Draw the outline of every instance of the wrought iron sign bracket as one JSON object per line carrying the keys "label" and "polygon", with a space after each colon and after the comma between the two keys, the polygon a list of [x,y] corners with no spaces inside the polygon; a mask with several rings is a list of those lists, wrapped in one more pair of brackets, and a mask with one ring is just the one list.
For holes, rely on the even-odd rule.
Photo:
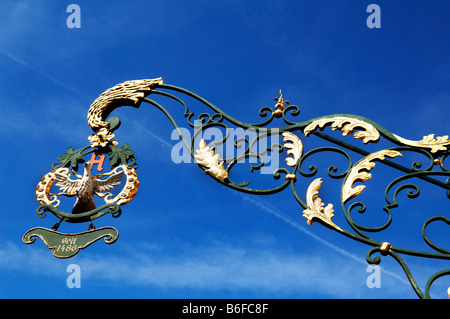
{"label": "wrought iron sign bracket", "polygon": [[[300,122],[295,121],[301,109],[283,98],[281,91],[274,107],[262,107],[259,112],[262,122],[255,124],[244,123],[234,118],[203,98],[185,89],[171,85],[164,84],[161,78],[123,82],[105,91],[93,102],[88,111],[87,121],[94,133],[88,137],[90,144],[77,150],[70,148],[52,166],[52,170],[41,179],[36,190],[37,200],[41,203],[36,212],[42,219],[49,212],[57,217],[58,222],[49,229],[38,227],[25,232],[23,241],[28,244],[33,243],[36,236],[42,240],[57,258],[69,258],[102,237],[109,244],[117,241],[118,231],[112,227],[95,228],[93,221],[107,214],[117,217],[121,216],[121,206],[131,201],[137,192],[139,184],[136,159],[129,145],[125,142],[120,148],[113,132],[121,125],[118,117],[108,117],[116,108],[127,105],[137,107],[143,103],[151,105],[164,113],[179,134],[191,157],[204,172],[223,185],[237,191],[258,195],[274,194],[290,188],[308,224],[318,222],[336,232],[370,247],[366,255],[367,263],[379,265],[381,258],[377,254],[391,257],[399,263],[419,298],[430,298],[430,286],[440,277],[450,275],[450,268],[431,275],[424,290],[419,287],[403,256],[412,256],[446,260],[450,260],[450,252],[431,240],[427,232],[429,225],[440,221],[450,226],[450,218],[443,216],[432,216],[423,221],[422,237],[429,250],[399,247],[393,242],[376,240],[372,234],[380,233],[388,228],[393,220],[392,209],[398,207],[397,195],[406,189],[409,198],[419,197],[419,187],[409,181],[419,180],[434,186],[445,201],[450,199],[450,170],[445,166],[449,153],[450,142],[448,136],[427,135],[420,140],[410,140],[397,135],[371,120],[357,115],[341,114],[328,115]],[[394,179],[385,188],[385,205],[383,209],[389,218],[385,224],[377,227],[361,226],[353,217],[352,211],[366,212],[366,205],[358,200],[365,191],[367,182],[372,176],[376,163],[381,163],[401,173]],[[335,206],[330,203],[324,203],[321,188],[324,182],[315,165],[311,165],[308,171],[303,170],[303,166],[312,155],[323,152],[337,153],[348,161],[348,168],[339,174],[336,166],[330,166],[327,175],[336,180],[342,180],[339,196],[345,224],[334,222]],[[236,164],[251,158],[258,163],[249,167],[251,172],[261,171],[267,164],[263,158],[269,151],[285,157],[286,167],[277,167],[270,175],[272,181],[280,184],[271,188],[252,188],[249,181],[239,182],[232,173]],[[172,115],[157,98],[179,105],[186,123],[194,132],[190,139],[186,138]],[[75,234],[65,234],[57,231],[62,222],[75,223],[89,223],[87,231]],[[222,140],[208,143],[201,137],[205,130],[216,128],[226,131]],[[216,147],[231,142],[235,149],[241,148],[241,153],[222,159]],[[406,166],[395,161],[410,153],[424,156],[429,163],[425,165],[420,161],[415,161]],[[349,135],[361,141],[363,145],[389,143],[390,147],[369,151],[351,143]],[[255,132],[254,138],[244,137],[232,140],[228,133],[232,127]],[[312,135],[335,145],[310,148],[302,143]],[[70,214],[58,208],[61,202],[61,196],[78,198]],[[257,143],[275,136],[282,137],[284,144],[269,142],[268,147],[256,148]],[[191,100],[207,110],[202,113],[194,113],[186,101]],[[109,161],[110,172],[91,176],[94,165],[100,173],[105,161]],[[324,133],[330,129],[342,132],[342,139]],[[306,193],[298,193],[297,184],[305,185]],[[83,162],[83,175],[78,173],[79,166]],[[97,206],[96,202],[99,198],[105,202]],[[71,180],[71,173],[77,178]],[[359,160],[354,161],[355,153]]]}

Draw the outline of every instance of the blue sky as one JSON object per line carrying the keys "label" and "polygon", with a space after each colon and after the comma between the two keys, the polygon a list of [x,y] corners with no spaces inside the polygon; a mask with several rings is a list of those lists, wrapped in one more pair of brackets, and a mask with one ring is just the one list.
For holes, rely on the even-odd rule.
{"label": "blue sky", "polygon": [[[448,134],[450,67],[449,16],[450,2],[444,1],[320,1],[76,1],[81,9],[81,29],[69,29],[66,25],[68,1],[15,1],[3,0],[0,4],[0,95],[2,111],[0,130],[3,143],[1,196],[3,206],[0,227],[0,298],[417,298],[400,267],[387,257],[382,260],[381,288],[368,289],[365,255],[369,248],[315,223],[309,227],[289,189],[272,196],[255,196],[239,193],[214,182],[194,164],[175,164],[171,158],[171,149],[178,141],[171,141],[172,125],[158,110],[143,104],[140,109],[125,107],[114,112],[122,121],[122,127],[115,132],[118,143],[129,143],[137,158],[140,187],[135,199],[124,207],[121,218],[102,217],[95,226],[114,226],[121,235],[114,245],[105,245],[101,240],[69,260],[55,259],[41,241],[25,246],[20,238],[31,227],[51,227],[55,221],[51,216],[41,220],[36,214],[35,186],[68,147],[80,148],[89,144],[87,138],[92,132],[85,120],[89,106],[104,90],[126,80],[162,77],[165,83],[183,87],[205,98],[239,120],[250,123],[261,121],[257,111],[263,106],[272,106],[281,88],[286,99],[300,107],[299,121],[336,113],[357,114],[371,119],[404,138],[418,140],[431,132],[439,136]],[[431,200],[424,195],[405,201],[406,210],[399,211],[399,219],[405,221],[420,219],[421,212],[434,210],[445,216],[449,203],[430,189]],[[433,273],[450,267],[446,261],[411,260],[411,267],[421,288]],[[381,29],[369,29],[366,25],[367,7],[372,2],[381,7]],[[66,284],[68,264],[79,264],[81,271],[81,288],[69,289]],[[432,293],[443,299],[450,284],[445,278],[435,283]],[[398,232],[390,235],[394,242],[416,243]],[[335,202],[335,220],[344,223],[339,202]],[[84,231],[87,225],[68,225],[63,231]],[[439,238],[445,238],[443,228],[438,230]],[[333,200],[331,186],[326,194]],[[183,115],[177,114],[182,126]]]}

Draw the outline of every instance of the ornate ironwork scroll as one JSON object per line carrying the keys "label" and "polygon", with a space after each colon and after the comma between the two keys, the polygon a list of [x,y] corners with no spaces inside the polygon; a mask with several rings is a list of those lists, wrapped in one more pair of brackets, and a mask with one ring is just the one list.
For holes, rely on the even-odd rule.
{"label": "ornate ironwork scroll", "polygon": [[[450,274],[450,268],[432,274],[422,291],[405,261],[405,256],[411,256],[445,260],[450,260],[450,250],[444,249],[429,236],[430,225],[440,223],[450,224],[450,218],[438,215],[426,217],[420,212],[410,211],[417,218],[424,218],[421,237],[427,250],[397,245],[395,236],[387,239],[384,233],[399,216],[393,216],[392,210],[399,207],[399,198],[406,189],[407,198],[417,198],[420,193],[419,181],[436,187],[435,194],[446,200],[450,199],[450,169],[445,165],[449,154],[450,142],[447,136],[436,137],[431,134],[418,141],[409,140],[395,134],[378,124],[361,116],[346,114],[327,115],[312,119],[299,121],[300,108],[283,99],[281,92],[273,108],[266,106],[258,110],[263,122],[252,124],[239,121],[199,95],[179,87],[163,83],[161,78],[147,80],[127,81],[104,92],[91,106],[88,112],[88,123],[95,132],[89,138],[91,145],[75,151],[71,148],[53,166],[53,171],[46,175],[38,185],[37,196],[42,205],[37,209],[40,216],[46,211],[50,211],[63,221],[75,222],[92,220],[107,213],[120,214],[120,205],[129,201],[137,191],[137,176],[134,171],[135,159],[127,143],[118,149],[113,132],[121,122],[115,117],[107,118],[115,108],[127,105],[137,107],[147,103],[163,112],[175,128],[191,157],[206,174],[219,183],[234,190],[257,195],[278,193],[290,189],[302,215],[310,226],[314,222],[320,223],[331,230],[370,247],[366,257],[368,264],[378,264],[382,261],[378,254],[391,257],[401,266],[419,298],[429,298],[431,285],[439,278]],[[99,151],[109,157],[113,171],[120,167],[127,177],[125,189],[116,196],[101,207],[78,215],[62,213],[56,210],[57,194],[52,195],[48,190],[58,175],[69,176],[71,168],[75,168],[85,154]],[[354,215],[355,210],[363,215],[368,209],[363,200],[370,187],[368,180],[377,175],[379,165],[393,170],[397,174],[390,174],[384,179],[390,180],[385,187],[382,210],[387,220],[383,225],[374,227],[361,224]],[[259,181],[243,179],[241,174],[233,172],[238,163],[249,163],[249,175],[263,171],[268,165],[267,157],[268,153],[285,157],[285,166],[280,164],[264,176],[262,188],[255,186]],[[320,173],[315,163],[305,169],[306,163],[316,154],[336,154],[347,162],[347,168],[341,173],[336,165],[329,166],[326,175]],[[330,191],[322,191],[321,186],[328,184],[324,177],[342,181],[340,192],[336,192],[342,208],[342,215],[338,222],[334,220],[338,203],[329,201]],[[170,111],[165,107],[165,103],[178,106],[179,116],[184,117],[185,125],[179,125]],[[224,132],[221,138],[206,142],[205,131],[215,129]],[[313,136],[324,142],[325,146],[311,148]],[[231,154],[218,152],[218,148],[231,144]],[[411,160],[411,153],[423,157],[430,164],[424,165],[422,160]],[[194,133],[188,138],[181,132],[186,126]],[[240,137],[230,132],[239,128],[245,132]],[[190,103],[198,105],[203,111],[192,111]],[[341,131],[341,137],[328,131]]]}

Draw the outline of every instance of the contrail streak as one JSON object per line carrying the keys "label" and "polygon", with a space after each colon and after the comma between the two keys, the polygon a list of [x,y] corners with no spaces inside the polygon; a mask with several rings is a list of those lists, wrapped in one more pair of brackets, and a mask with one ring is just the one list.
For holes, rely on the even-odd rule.
{"label": "contrail streak", "polygon": [[[238,193],[243,200],[248,202],[255,206],[259,209],[282,220],[292,226],[299,231],[304,233],[338,253],[344,256],[360,263],[367,266],[367,261],[331,243],[316,235],[300,225],[294,220],[288,216],[284,214],[265,201],[259,200],[258,201],[246,194]],[[382,269],[383,273],[384,273],[389,275],[408,285],[410,285],[409,281],[404,278],[396,273]]]}
{"label": "contrail streak", "polygon": [[14,61],[22,65],[23,66],[31,69],[38,74],[59,85],[74,92],[78,94],[83,94],[72,87],[49,75],[37,69],[33,66],[11,53],[4,48],[3,47],[0,51],[0,53],[1,53],[9,58]]}

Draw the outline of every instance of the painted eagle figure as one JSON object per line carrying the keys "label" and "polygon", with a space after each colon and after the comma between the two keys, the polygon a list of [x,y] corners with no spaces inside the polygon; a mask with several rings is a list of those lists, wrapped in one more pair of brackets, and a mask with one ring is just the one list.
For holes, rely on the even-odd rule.
{"label": "painted eagle figure", "polygon": [[62,195],[75,196],[76,194],[77,198],[71,213],[75,214],[83,213],[94,209],[97,207],[94,199],[94,193],[101,193],[109,191],[122,182],[123,171],[111,175],[107,180],[93,179],[91,175],[91,164],[87,161],[84,165],[84,173],[81,179],[77,180],[72,180],[66,175],[59,173],[55,173],[56,186],[60,188]]}

